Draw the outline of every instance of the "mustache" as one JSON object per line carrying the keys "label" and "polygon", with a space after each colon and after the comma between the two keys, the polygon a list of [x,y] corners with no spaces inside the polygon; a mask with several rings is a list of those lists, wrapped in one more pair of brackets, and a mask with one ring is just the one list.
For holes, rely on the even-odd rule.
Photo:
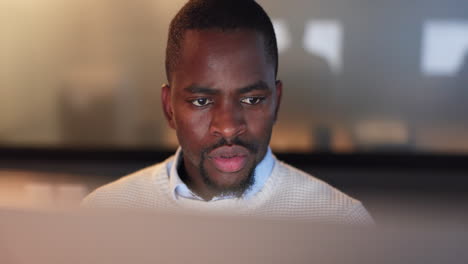
{"label": "mustache", "polygon": [[224,146],[229,146],[236,145],[241,146],[249,150],[250,152],[255,153],[258,151],[258,144],[256,144],[252,142],[247,142],[242,140],[238,138],[233,139],[228,142],[225,138],[221,138],[218,142],[213,145],[203,149],[202,153],[206,154],[217,148]]}

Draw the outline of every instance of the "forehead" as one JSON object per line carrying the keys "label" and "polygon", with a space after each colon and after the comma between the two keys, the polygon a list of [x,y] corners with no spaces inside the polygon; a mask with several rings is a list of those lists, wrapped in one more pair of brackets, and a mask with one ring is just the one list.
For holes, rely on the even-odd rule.
{"label": "forehead", "polygon": [[224,31],[211,29],[209,30],[192,30],[186,31],[183,40],[178,64],[172,74],[173,86],[180,87],[196,84],[210,87],[221,86],[237,86],[247,85],[262,80],[267,83],[274,82],[274,68],[267,55],[265,48],[264,40],[262,35],[253,30],[236,30]]}

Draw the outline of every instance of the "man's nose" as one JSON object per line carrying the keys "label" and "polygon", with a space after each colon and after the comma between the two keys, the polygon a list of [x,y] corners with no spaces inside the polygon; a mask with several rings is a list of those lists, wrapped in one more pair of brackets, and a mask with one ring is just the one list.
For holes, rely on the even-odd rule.
{"label": "man's nose", "polygon": [[237,105],[233,103],[225,103],[227,104],[219,105],[212,110],[214,111],[210,129],[211,134],[228,140],[233,139],[238,136],[242,134],[246,131],[246,125],[243,112],[242,107]]}

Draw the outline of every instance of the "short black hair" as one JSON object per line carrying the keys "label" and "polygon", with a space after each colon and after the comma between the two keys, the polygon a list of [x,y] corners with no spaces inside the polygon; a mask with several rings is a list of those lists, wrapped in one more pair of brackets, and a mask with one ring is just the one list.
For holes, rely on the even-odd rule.
{"label": "short black hair", "polygon": [[275,33],[272,23],[269,17],[262,7],[253,0],[189,0],[176,15],[171,22],[169,29],[165,63],[166,69],[166,75],[169,82],[171,81],[171,74],[174,70],[176,66],[181,52],[184,35],[187,30],[195,30],[218,29],[225,31],[240,29],[254,30],[262,34],[265,44],[265,49],[267,54],[274,66],[276,77],[278,69],[278,51]]}

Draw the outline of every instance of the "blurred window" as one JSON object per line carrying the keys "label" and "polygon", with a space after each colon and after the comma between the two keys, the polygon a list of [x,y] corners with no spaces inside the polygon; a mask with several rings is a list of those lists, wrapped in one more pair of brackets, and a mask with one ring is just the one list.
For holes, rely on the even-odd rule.
{"label": "blurred window", "polygon": [[422,45],[422,72],[426,75],[449,76],[455,76],[458,72],[463,63],[464,58],[468,52],[468,20],[430,20],[424,23]]}

